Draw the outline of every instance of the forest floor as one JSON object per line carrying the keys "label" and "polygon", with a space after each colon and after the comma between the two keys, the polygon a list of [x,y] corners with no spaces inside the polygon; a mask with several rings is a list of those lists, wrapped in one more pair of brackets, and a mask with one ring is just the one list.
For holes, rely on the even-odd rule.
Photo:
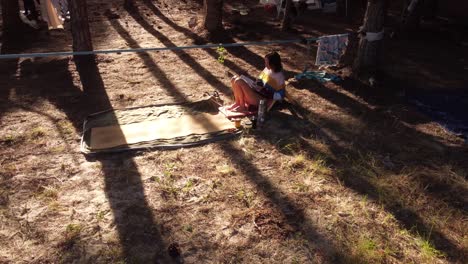
{"label": "forest floor", "polygon": [[[97,56],[98,67],[89,69],[86,76],[80,76],[71,57],[0,60],[0,263],[377,263],[464,263],[467,257],[468,243],[467,201],[468,147],[463,140],[419,112],[398,95],[412,88],[436,90],[467,88],[467,51],[458,35],[432,30],[410,39],[391,39],[386,42],[387,80],[377,88],[371,88],[348,77],[348,67],[334,71],[345,80],[339,84],[289,80],[287,89],[294,101],[272,109],[265,127],[232,140],[176,150],[154,150],[102,155],[88,161],[79,151],[83,120],[88,114],[101,110],[201,99],[204,92],[218,90],[224,98],[231,98],[228,73],[255,75],[263,69],[263,56],[274,47],[281,54],[288,79],[301,72],[306,62],[314,62],[314,55],[308,57],[303,44],[230,48],[223,64],[219,62],[216,50],[205,49]],[[121,0],[88,0],[94,49],[116,49],[189,45],[202,42],[188,22],[194,17],[201,24],[201,1],[137,1],[135,10],[124,10]],[[253,41],[315,36],[355,31],[360,24],[346,23],[332,15],[307,12],[296,21],[293,32],[282,33],[274,14],[269,14],[255,1],[242,1],[251,8],[249,16],[240,16],[228,2],[225,7],[225,41]],[[67,31],[47,33],[44,29],[25,37],[24,42],[3,46],[3,52],[17,53],[71,50],[71,35]]]}

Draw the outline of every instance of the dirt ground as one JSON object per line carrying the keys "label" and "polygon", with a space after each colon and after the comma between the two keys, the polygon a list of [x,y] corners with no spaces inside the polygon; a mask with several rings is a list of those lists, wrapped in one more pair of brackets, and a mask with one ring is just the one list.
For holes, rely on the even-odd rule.
{"label": "dirt ground", "polygon": [[[350,78],[348,67],[334,71],[345,80],[339,84],[289,80],[288,91],[294,100],[272,109],[264,128],[246,133],[234,140],[175,150],[154,150],[101,155],[89,160],[78,151],[83,120],[88,114],[101,110],[172,102],[200,100],[205,91],[218,91],[227,99],[231,97],[228,73],[256,75],[263,67],[263,55],[272,49],[280,51],[288,79],[301,71],[306,63],[314,61],[315,46],[308,57],[306,47],[300,44],[230,48],[224,62],[219,64],[216,50],[192,50],[129,54],[98,55],[98,64],[78,72],[71,57],[0,60],[0,263],[364,263],[463,263],[468,256],[467,190],[468,148],[463,140],[421,114],[397,95],[408,89],[467,89],[467,51],[464,41],[452,28],[429,27],[415,37],[389,39],[386,43],[386,80],[380,87],[372,88]],[[194,18],[201,23],[201,1],[136,1],[136,10],[124,10],[121,0],[88,0],[94,49],[117,49],[190,45],[204,41],[188,23]],[[274,14],[266,13],[257,1],[242,1],[251,9],[249,16],[241,16],[233,9],[240,0],[225,5],[225,41],[249,41],[297,38],[355,31],[359,23],[348,23],[331,15],[307,12],[297,19],[293,31],[282,34]],[[63,32],[38,31],[19,43],[3,45],[2,52],[17,53],[71,50],[71,38],[68,29]]]}

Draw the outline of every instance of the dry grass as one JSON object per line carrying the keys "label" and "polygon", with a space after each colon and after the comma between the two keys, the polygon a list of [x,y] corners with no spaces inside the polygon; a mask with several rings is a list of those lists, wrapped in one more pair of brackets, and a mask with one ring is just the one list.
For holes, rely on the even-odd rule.
{"label": "dry grass", "polygon": [[[412,111],[397,112],[404,106],[393,105],[379,112],[366,98],[331,83],[323,87],[307,81],[289,86],[297,116],[287,109],[276,109],[271,112],[265,129],[252,131],[233,140],[186,149],[141,151],[136,153],[106,154],[87,161],[78,151],[82,118],[98,105],[91,98],[81,93],[80,80],[73,63],[70,59],[26,60],[13,64],[0,61],[0,67],[18,67],[19,72],[42,72],[37,78],[27,73],[13,80],[5,71],[0,71],[0,208],[0,262],[23,263],[142,263],[153,262],[168,263],[170,245],[180,250],[180,260],[187,263],[463,263],[468,246],[466,212],[467,169],[465,145],[435,124],[423,120],[414,125],[404,120]],[[144,55],[130,54],[99,56],[99,71],[104,82],[110,106],[118,108],[176,101],[181,99],[198,100],[202,92],[230,85],[225,72],[243,69],[254,75],[259,69],[254,63],[269,47],[249,47],[240,51],[228,51],[223,64],[218,63],[218,54],[205,50],[192,50],[185,52],[161,52]],[[192,0],[185,3],[162,1],[158,6],[167,19],[153,13],[144,2],[136,1],[143,18],[136,19],[122,9],[119,1],[89,1],[95,47],[100,48],[126,47],[135,42],[144,46],[187,45],[189,32],[181,32],[199,7]],[[286,69],[297,72],[303,68],[302,50],[293,46],[280,47]],[[120,15],[119,19],[109,19],[102,14],[107,9]],[[50,43],[38,40],[35,50],[47,50]],[[49,41],[69,41],[69,35]],[[27,89],[43,86],[48,88],[38,91]],[[265,17],[269,27],[277,23]],[[277,32],[274,38],[290,38]]]}

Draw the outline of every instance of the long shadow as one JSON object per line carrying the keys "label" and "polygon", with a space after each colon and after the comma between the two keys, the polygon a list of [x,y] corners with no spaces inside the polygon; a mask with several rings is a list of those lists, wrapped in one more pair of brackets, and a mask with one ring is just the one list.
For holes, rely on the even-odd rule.
{"label": "long shadow", "polygon": [[[346,91],[355,94],[367,104],[360,102],[352,97],[333,88],[329,88],[319,82],[313,81],[302,81],[292,84],[294,88],[301,90],[305,89],[325,99],[354,117],[359,118],[364,117],[369,120],[366,122],[382,120],[379,128],[386,127],[388,132],[395,130],[395,124],[400,124],[398,127],[406,128],[405,132],[412,136],[413,135],[417,135],[418,137],[427,139],[438,144],[442,144],[439,137],[422,133],[402,124],[404,122],[412,123],[416,121],[411,121],[414,117],[410,115],[396,116],[386,109],[386,107],[390,106],[391,99],[385,98],[385,95],[379,95],[374,91],[365,91],[360,89],[369,89],[360,85],[353,86],[352,90],[349,86],[349,83],[354,83],[356,82],[349,79],[345,79],[344,83],[340,85],[346,85]],[[455,151],[460,149],[455,147],[445,146],[449,149]]]}
{"label": "long shadow", "polygon": [[[418,213],[399,202],[398,193],[391,189],[378,187],[368,178],[363,175],[357,175],[348,171],[352,164],[348,162],[346,157],[359,157],[360,153],[364,153],[370,149],[368,144],[361,145],[355,144],[353,148],[345,148],[328,140],[328,145],[335,158],[328,157],[329,162],[335,167],[340,168],[338,176],[341,181],[348,187],[378,203],[383,203],[384,208],[393,215],[402,226],[412,234],[419,236],[428,240],[439,250],[446,253],[449,259],[453,261],[458,260],[464,256],[463,250],[436,228],[429,225]],[[346,129],[342,124],[324,117],[321,117],[305,108],[300,103],[293,106],[304,117],[313,116],[317,121],[309,121],[316,124],[317,127],[333,127],[334,130],[345,131]],[[350,97],[338,104],[342,108],[347,109],[351,107],[357,107],[362,109],[359,112],[363,110],[361,105],[357,102],[351,103],[351,105],[345,104],[351,102]],[[370,139],[358,135],[349,135],[349,138],[364,143]],[[375,115],[372,120],[384,120],[389,118],[388,116],[370,113],[369,115]],[[394,128],[390,127],[382,128],[384,135],[393,133]],[[331,90],[324,93],[318,93],[328,99],[332,97],[329,93],[335,93]],[[429,138],[424,134],[419,134],[415,131],[407,131],[418,137]],[[303,142],[305,151],[313,149],[306,141]],[[386,195],[386,199],[382,201],[381,196],[382,192]],[[336,99],[330,100],[334,103],[340,102]],[[344,95],[336,95],[335,98],[339,98]],[[448,203],[456,208],[459,206]],[[313,156],[316,153],[308,153]],[[437,195],[432,197],[438,199]],[[369,112],[372,110],[365,110],[364,111]],[[429,191],[427,195],[432,195]],[[449,189],[453,190],[454,186]],[[350,141],[345,138],[342,139]]]}
{"label": "long shadow", "polygon": [[[186,100],[185,96],[178,92],[177,88],[175,86],[162,69],[156,64],[148,53],[138,53],[138,55],[148,69],[151,70],[152,75],[161,83],[165,91],[173,98],[181,102]],[[114,20],[109,20],[112,26],[121,37],[129,44],[131,48],[141,48],[137,41],[134,40],[130,35],[122,26],[118,21]]]}
{"label": "long shadow", "polygon": [[305,233],[305,239],[311,244],[326,252],[329,261],[337,263],[336,262],[344,261],[345,257],[338,249],[337,245],[321,234],[317,231],[310,219],[304,216],[303,209],[305,209],[296,204],[285,194],[269,181],[268,177],[264,176],[256,166],[246,159],[243,151],[233,146],[231,143],[221,144],[222,150],[230,157],[232,162],[237,165],[236,167],[244,174],[246,179],[255,185],[260,192],[272,203],[274,208],[284,216],[288,224],[294,227],[298,231]]}
{"label": "long shadow", "polygon": [[[131,157],[127,155],[103,156],[97,156],[97,158],[102,165],[105,179],[105,190],[111,206],[122,246],[125,259],[130,262],[147,260],[148,253],[151,255],[150,258],[169,261],[165,253],[167,247],[145,197],[143,184],[136,164]],[[85,103],[96,106],[95,110],[113,109],[106,91],[95,60],[82,64],[78,64],[77,68],[83,85],[83,89],[86,95],[83,99],[89,101]],[[127,176],[119,170],[124,165],[126,171],[131,172]],[[148,249],[153,249],[153,252],[145,252]]]}
{"label": "long shadow", "polygon": [[[151,1],[147,0],[143,0],[143,3],[160,19],[172,28],[177,31],[183,33],[187,37],[193,40],[197,44],[202,44],[207,42],[199,36],[188,29],[185,28],[178,25],[164,15]],[[245,47],[241,46],[237,47],[228,48],[229,53],[236,57],[244,60],[251,65],[255,66],[258,70],[262,70],[264,66],[263,61],[263,57],[256,54],[251,51]],[[225,62],[225,65],[231,68],[236,72],[241,74],[245,73],[243,70],[235,67],[234,64]],[[225,33],[221,40],[229,43],[233,43],[236,41],[230,37]],[[215,60],[218,56],[214,50],[207,49],[208,52]]]}
{"label": "long shadow", "polygon": [[[136,163],[127,155],[105,155],[95,156],[96,160],[100,162],[104,176],[105,192],[110,204],[122,249],[122,257],[129,262],[139,262],[150,259],[164,261],[169,264],[172,260],[167,257],[166,250],[167,246],[161,235],[153,214],[145,198],[143,183]],[[22,79],[18,82],[31,82],[31,72],[35,72],[39,76],[33,81],[37,84],[33,87],[25,85],[18,92],[22,95],[46,99],[66,114],[67,118],[73,125],[77,131],[81,131],[83,121],[88,114],[98,111],[112,109],[112,107],[97,65],[94,60],[78,63],[77,68],[82,84],[83,90],[73,85],[73,80],[67,69],[70,60],[66,59],[50,61],[39,59],[34,62],[21,63]]]}
{"label": "long shadow", "polygon": [[[336,260],[345,259],[336,249],[336,246],[330,241],[322,235],[316,231],[312,223],[301,214],[301,209],[288,198],[281,193],[279,189],[269,182],[268,178],[261,174],[259,170],[250,162],[246,159],[238,159],[235,157],[243,157],[242,151],[234,147],[230,143],[220,144],[226,155],[230,156],[233,160],[246,176],[246,178],[257,186],[260,191],[272,202],[274,206],[287,220],[291,226],[296,226],[306,234],[307,234],[306,239],[312,244],[323,249],[324,251],[329,253],[331,261]],[[132,45],[137,45],[137,44],[126,31],[122,28],[118,22],[110,21],[113,26],[126,41]],[[163,86],[176,99],[182,98],[185,96],[178,91],[174,85]],[[144,55],[139,55],[144,61],[149,57],[141,57]],[[152,66],[157,67],[153,61]]]}
{"label": "long shadow", "polygon": [[[417,233],[424,236],[431,234],[434,243],[439,250],[457,252],[457,247],[440,232],[426,226],[420,217],[415,213],[399,204],[387,204],[386,209],[393,213],[397,219],[401,222],[406,229],[411,230],[415,228]],[[249,168],[243,172],[249,176],[249,180],[253,182],[277,205],[286,203],[291,208],[295,208],[291,202],[282,198],[277,200],[278,193],[270,190],[275,187],[270,184],[266,184],[266,188],[264,189],[266,179],[260,174],[252,164],[241,160],[238,165],[242,168]],[[337,92],[331,92],[324,87],[321,87],[317,94],[342,107],[344,101],[347,109],[351,114],[360,116],[370,111],[366,105],[359,103],[353,99]],[[360,183],[363,186],[369,186],[368,190],[364,188],[359,188],[361,194],[368,195],[372,198],[378,201],[378,189],[368,181],[363,179]],[[186,30],[166,18],[153,5],[152,11],[161,18],[173,28],[183,33],[187,36],[194,36]],[[360,185],[352,185],[343,174],[341,177],[350,188],[357,189]],[[222,146],[226,153],[236,153],[236,150],[231,146]],[[281,210],[290,223],[295,223],[297,219],[288,218],[287,211]],[[342,153],[346,151],[336,146],[333,152],[337,154]],[[253,58],[245,54],[241,54],[242,58],[248,57]],[[262,61],[254,58],[255,64]],[[269,196],[272,193],[276,193],[275,195]],[[134,16],[135,20],[139,18]],[[399,212],[405,212],[403,215]]]}
{"label": "long shadow", "polygon": [[[10,106],[10,102],[9,98],[10,96],[10,92],[16,83],[16,74],[19,62],[19,59],[8,59],[0,61],[0,125],[3,114],[7,111]],[[8,40],[3,40],[1,52],[2,54],[13,53],[18,53],[19,50],[21,50],[17,42],[15,42]]]}
{"label": "long shadow", "polygon": [[[212,86],[217,90],[225,94],[230,94],[230,88],[223,83],[224,82],[219,81],[217,77],[207,70],[202,66],[191,56],[187,53],[182,50],[173,52],[183,61],[191,67],[194,71],[208,82]],[[167,47],[176,47],[176,45],[168,38],[164,35],[158,31],[150,24],[144,19],[136,9],[133,9],[129,11],[130,16],[141,26],[148,32],[155,37],[162,43]]]}

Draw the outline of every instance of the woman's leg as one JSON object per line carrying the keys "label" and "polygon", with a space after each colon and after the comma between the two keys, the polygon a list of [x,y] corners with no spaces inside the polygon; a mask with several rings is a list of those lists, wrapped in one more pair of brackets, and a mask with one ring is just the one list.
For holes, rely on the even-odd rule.
{"label": "woman's leg", "polygon": [[258,105],[258,103],[261,98],[246,82],[241,79],[237,79],[234,83],[237,88],[239,92],[239,106],[238,111],[243,111],[247,110],[248,105]]}
{"label": "woman's leg", "polygon": [[240,89],[236,83],[236,80],[239,78],[235,76],[236,77],[231,78],[231,88],[233,92],[235,101],[235,103],[227,108],[229,109],[227,110],[231,110],[236,108],[239,107],[240,103],[240,102],[239,98],[243,96],[241,91],[240,90]]}

